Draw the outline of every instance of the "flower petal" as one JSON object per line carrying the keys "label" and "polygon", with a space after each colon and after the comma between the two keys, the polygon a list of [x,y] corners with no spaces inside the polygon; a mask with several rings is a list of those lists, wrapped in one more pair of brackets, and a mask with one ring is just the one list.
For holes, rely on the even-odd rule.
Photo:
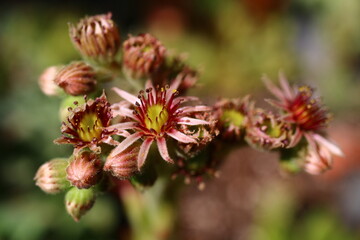
{"label": "flower petal", "polygon": [[180,118],[177,122],[177,124],[192,125],[198,125],[211,124],[207,121],[198,119],[187,117],[184,117]]}
{"label": "flower petal", "polygon": [[115,87],[111,89],[113,90],[121,97],[127,101],[133,104],[135,104],[138,100],[139,99],[135,96],[125,91]]}
{"label": "flower petal", "polygon": [[128,147],[133,143],[139,139],[143,134],[139,132],[138,132],[136,133],[135,133],[126,138],[114,149],[112,151],[109,155],[109,156],[113,157],[115,156],[124,150]]}
{"label": "flower petal", "polygon": [[263,76],[262,79],[262,80],[264,83],[267,89],[274,95],[279,99],[282,101],[285,101],[285,97],[282,91],[274,84],[272,82],[267,76]]}
{"label": "flower petal", "polygon": [[124,123],[120,123],[109,126],[107,129],[110,130],[116,129],[119,130],[132,129],[137,126],[137,123],[135,122],[122,122]]}
{"label": "flower petal", "polygon": [[287,147],[288,148],[292,148],[296,145],[298,144],[301,139],[303,135],[299,127],[297,127],[295,133],[292,138],[291,141]]}
{"label": "flower petal", "polygon": [[211,111],[212,109],[212,107],[201,105],[198,106],[187,106],[179,108],[178,111],[182,113],[201,112],[206,111]]}
{"label": "flower petal", "polygon": [[317,134],[313,134],[314,140],[326,147],[329,151],[338,156],[344,157],[344,154],[340,148],[336,145],[323,137],[321,135]]}
{"label": "flower petal", "polygon": [[122,106],[120,107],[119,107],[112,109],[113,117],[119,116],[128,117],[135,120],[138,120],[136,116],[136,115],[133,114],[133,110],[130,109]]}
{"label": "flower petal", "polygon": [[290,87],[289,83],[286,78],[284,74],[281,72],[279,72],[279,74],[280,84],[283,90],[283,94],[285,95],[286,99],[293,99],[295,94]]}
{"label": "flower petal", "polygon": [[196,143],[196,140],[193,138],[177,130],[173,129],[169,132],[167,132],[168,135],[176,140],[180,142],[187,143]]}
{"label": "flower petal", "polygon": [[157,138],[157,144],[159,152],[162,158],[166,161],[170,163],[174,163],[174,161],[170,158],[167,147],[166,142],[164,137],[160,137],[162,138]]}
{"label": "flower petal", "polygon": [[152,143],[155,140],[152,138],[146,138],[144,142],[142,144],[140,148],[137,161],[138,168],[140,171],[140,169],[143,165],[145,161],[147,156]]}

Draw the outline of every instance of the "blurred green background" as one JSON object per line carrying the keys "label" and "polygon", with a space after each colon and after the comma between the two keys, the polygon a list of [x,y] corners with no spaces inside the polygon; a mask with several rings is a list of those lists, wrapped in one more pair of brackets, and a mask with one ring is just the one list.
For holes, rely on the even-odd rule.
{"label": "blurred green background", "polygon": [[313,177],[301,174],[296,176],[285,176],[279,172],[275,154],[257,153],[250,149],[234,151],[222,168],[223,176],[208,182],[205,191],[199,192],[193,185],[186,189],[180,202],[179,219],[177,239],[236,239],[277,240],[302,239],[313,240],[360,239],[360,152],[357,145],[360,138],[360,0],[354,0],[185,0],[181,1],[141,0],[116,1],[104,0],[95,5],[85,1],[54,1],[50,4],[46,1],[15,1],[0,4],[0,137],[2,153],[0,160],[0,239],[126,239],[126,223],[116,196],[106,195],[100,197],[93,210],[78,223],[73,222],[64,209],[63,195],[47,195],[34,185],[33,178],[38,167],[51,158],[68,156],[71,149],[54,145],[52,141],[60,135],[58,113],[59,99],[46,97],[38,88],[38,77],[45,68],[52,65],[65,64],[80,57],[73,47],[68,36],[67,22],[77,22],[82,16],[112,12],[124,39],[130,33],[150,32],[159,38],[169,50],[187,56],[188,63],[201,70],[201,78],[198,87],[190,92],[202,97],[205,102],[212,103],[219,97],[240,97],[250,93],[263,104],[262,99],[268,96],[261,81],[261,75],[266,74],[276,81],[279,70],[283,71],[292,83],[307,83],[314,86],[334,115],[330,135],[345,151],[346,157],[335,161],[334,170],[320,177]]}

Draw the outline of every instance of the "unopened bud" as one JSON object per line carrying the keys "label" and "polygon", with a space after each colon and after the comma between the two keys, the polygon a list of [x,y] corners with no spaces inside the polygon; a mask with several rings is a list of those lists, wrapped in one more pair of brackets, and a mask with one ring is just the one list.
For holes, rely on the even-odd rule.
{"label": "unopened bud", "polygon": [[95,202],[96,196],[95,191],[93,188],[85,189],[79,189],[75,187],[72,187],[67,193],[65,197],[65,203],[67,211],[72,217],[75,221],[79,221],[81,217],[85,214],[91,209]]}
{"label": "unopened bud", "polygon": [[120,36],[119,31],[115,23],[111,19],[112,15],[111,13],[107,13],[109,14],[97,15],[83,18],[76,26],[72,25],[69,26],[69,30],[71,39],[74,45],[81,54],[86,58],[102,64],[108,64],[113,62],[120,46]]}
{"label": "unopened bud", "polygon": [[138,159],[139,150],[140,148],[138,144],[134,144],[116,155],[110,154],[107,159],[105,163],[104,168],[105,171],[109,171],[116,177],[121,179],[126,178],[128,178],[134,175],[134,173],[138,170],[137,157]]}
{"label": "unopened bud", "polygon": [[73,186],[75,186],[80,189],[85,188],[89,188],[94,185],[100,180],[102,164],[101,160],[98,155],[93,153],[84,151],[82,152],[73,159],[69,165],[66,170],[67,174],[67,178]]}
{"label": "unopened bud", "polygon": [[97,83],[95,78],[96,74],[93,68],[84,62],[78,61],[79,62],[74,62],[62,68],[58,73],[55,79],[55,83],[59,86],[64,89],[65,92],[69,94],[74,96],[83,95],[93,91]]}
{"label": "unopened bud", "polygon": [[44,192],[52,194],[58,193],[70,187],[70,183],[66,180],[66,168],[68,164],[67,159],[57,158],[43,164],[38,170],[35,176],[34,180],[36,181],[36,185],[40,187]]}
{"label": "unopened bud", "polygon": [[39,78],[39,84],[41,91],[45,94],[49,96],[54,96],[58,95],[61,91],[61,89],[54,81],[56,76],[58,72],[62,67],[63,66],[52,66],[45,69]]}
{"label": "unopened bud", "polygon": [[131,78],[135,79],[148,77],[148,76],[157,71],[164,61],[166,49],[158,39],[149,34],[141,34],[137,36],[130,36],[123,44],[123,58],[124,70],[127,75]]}

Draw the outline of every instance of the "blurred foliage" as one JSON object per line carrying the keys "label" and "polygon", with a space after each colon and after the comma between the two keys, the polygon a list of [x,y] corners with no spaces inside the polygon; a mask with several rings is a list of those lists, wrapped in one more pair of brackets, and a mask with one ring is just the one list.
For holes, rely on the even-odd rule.
{"label": "blurred foliage", "polygon": [[[259,22],[256,18],[239,0],[207,1],[203,0],[193,2],[191,14],[182,13],[184,19],[188,19],[188,25],[176,35],[148,23],[149,29],[172,51],[189,53],[188,62],[202,71],[200,86],[196,91],[203,96],[222,96],[233,97],[250,93],[261,97],[263,86],[260,79],[264,73],[275,79],[279,70],[284,71],[291,81],[300,80],[315,85],[332,110],[338,113],[337,118],[359,112],[360,66],[360,29],[359,25],[360,5],[359,0],[295,0],[287,4],[281,11],[273,12],[264,20]],[[33,178],[37,168],[46,161],[54,157],[68,157],[70,148],[55,146],[52,142],[60,133],[59,109],[60,99],[45,97],[38,88],[37,79],[43,69],[51,65],[66,63],[79,57],[68,39],[67,22],[75,22],[81,17],[79,13],[62,8],[47,11],[35,5],[29,9],[19,7],[0,10],[0,94],[0,139],[3,152],[0,162],[0,239],[113,239],[119,237],[120,229],[124,224],[121,208],[116,198],[100,196],[93,210],[79,223],[74,223],[62,207],[63,196],[46,196],[34,185]],[[263,204],[256,213],[255,224],[251,232],[252,239],[295,239],[319,240],[324,239],[357,239],[342,224],[337,216],[325,206],[317,207],[305,212],[299,219],[294,216],[298,203],[292,192],[287,189],[272,186],[269,192],[264,193]],[[130,26],[135,34],[147,24],[140,26]],[[135,17],[143,10],[132,8]],[[197,15],[204,16],[192,27]],[[118,9],[111,9],[115,15],[122,12]],[[77,8],[86,9],[85,5]]]}
{"label": "blurred foliage", "polygon": [[358,239],[340,220],[335,213],[325,206],[314,205],[304,211],[299,210],[297,200],[292,193],[291,189],[282,182],[269,182],[267,188],[268,190],[261,193],[261,197],[262,201],[255,214],[255,223],[250,232],[250,238],[256,240],[299,240],[303,239],[310,240],[336,240],[341,239],[352,240]]}

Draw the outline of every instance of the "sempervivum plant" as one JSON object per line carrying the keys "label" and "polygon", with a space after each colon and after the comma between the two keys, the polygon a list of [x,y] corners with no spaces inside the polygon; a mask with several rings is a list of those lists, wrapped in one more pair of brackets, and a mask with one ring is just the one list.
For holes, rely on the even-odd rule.
{"label": "sempervivum plant", "polygon": [[[226,159],[226,154],[233,148],[247,145],[261,151],[272,151],[280,153],[281,166],[287,169],[303,170],[311,174],[319,174],[331,168],[334,155],[342,155],[341,149],[326,138],[326,128],[330,119],[328,112],[319,99],[314,97],[312,88],[305,86],[297,88],[290,86],[284,76],[280,76],[280,88],[265,78],[265,85],[278,100],[267,100],[278,109],[272,110],[255,107],[255,101],[248,96],[241,98],[221,98],[217,101],[209,96],[207,102],[216,102],[213,106],[201,103],[198,97],[185,95],[199,80],[199,71],[189,66],[179,55],[173,56],[159,40],[149,33],[129,36],[122,44],[122,54],[118,54],[121,44],[119,32],[115,23],[111,19],[111,14],[83,18],[77,25],[70,25],[70,36],[75,47],[83,57],[83,61],[77,61],[48,68],[40,78],[39,83],[43,92],[47,95],[63,98],[61,109],[62,125],[60,129],[62,136],[54,141],[58,144],[70,144],[72,148],[69,158],[56,158],[40,166],[35,178],[36,184],[46,193],[55,193],[66,192],[65,202],[68,213],[77,221],[91,209],[100,193],[108,191],[116,192],[121,199],[126,213],[133,222],[135,213],[141,213],[151,226],[165,216],[163,222],[172,223],[171,214],[175,212],[175,207],[166,214],[150,214],[166,206],[174,206],[179,184],[170,182],[175,178],[183,176],[186,183],[196,182],[200,189],[204,189],[206,177],[219,176],[218,166]],[[142,229],[139,224],[129,221],[134,228],[135,234]],[[139,195],[134,190],[146,191],[150,194]],[[63,111],[65,104],[68,109],[67,114]],[[140,233],[135,236],[149,236]],[[120,101],[111,97],[121,97]],[[155,239],[161,238],[157,234]]]}

